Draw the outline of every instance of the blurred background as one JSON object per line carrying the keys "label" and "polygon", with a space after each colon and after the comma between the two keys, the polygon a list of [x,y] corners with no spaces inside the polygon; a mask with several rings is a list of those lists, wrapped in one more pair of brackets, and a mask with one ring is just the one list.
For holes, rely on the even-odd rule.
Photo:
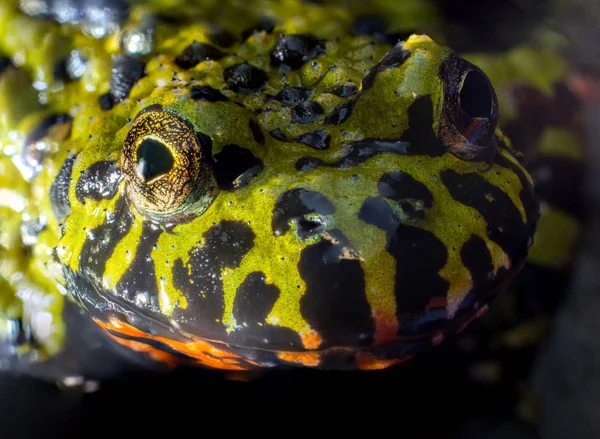
{"label": "blurred background", "polygon": [[[412,438],[502,438],[585,439],[600,438],[600,322],[600,207],[600,2],[593,0],[564,0],[553,2],[530,0],[439,0],[435,3],[441,12],[441,25],[448,45],[461,52],[503,53],[526,41],[534,29],[546,28],[564,36],[568,42],[564,55],[570,65],[566,86],[580,101],[588,145],[583,195],[587,213],[581,246],[574,257],[571,274],[560,286],[565,291],[544,336],[538,340],[536,349],[511,353],[499,363],[527,363],[526,375],[527,391],[512,389],[523,377],[509,374],[498,379],[498,364],[486,360],[479,369],[473,369],[471,359],[460,353],[460,341],[441,345],[437,350],[391,370],[363,374],[308,371],[276,372],[255,376],[249,383],[234,375],[225,376],[217,372],[138,373],[117,355],[100,350],[87,352],[79,360],[98,374],[121,369],[124,375],[98,388],[96,383],[74,380],[58,383],[33,379],[24,375],[0,374],[0,438],[35,438],[144,435],[156,434],[157,428],[167,428],[171,435],[294,435],[304,429],[313,434],[344,434],[348,430],[376,437],[384,434]],[[112,9],[117,17],[128,14],[125,0],[88,0]],[[58,7],[65,4],[81,9],[87,0],[38,1]],[[481,325],[462,338],[463,342],[487,329]],[[354,7],[358,2],[349,1],[347,7]],[[86,340],[85,330],[78,337]]]}

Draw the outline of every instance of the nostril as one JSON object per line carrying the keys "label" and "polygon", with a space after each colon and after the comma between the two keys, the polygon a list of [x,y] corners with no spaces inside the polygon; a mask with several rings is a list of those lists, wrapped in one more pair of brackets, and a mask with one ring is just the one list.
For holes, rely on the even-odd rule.
{"label": "nostril", "polygon": [[319,235],[326,230],[326,221],[322,217],[316,216],[306,216],[297,220],[296,228],[297,230],[297,234],[300,239],[305,239],[312,236]]}
{"label": "nostril", "polygon": [[468,73],[464,80],[460,93],[459,102],[461,109],[473,118],[487,118],[492,117],[494,105],[492,91],[488,81],[482,73],[476,70],[468,71]]}

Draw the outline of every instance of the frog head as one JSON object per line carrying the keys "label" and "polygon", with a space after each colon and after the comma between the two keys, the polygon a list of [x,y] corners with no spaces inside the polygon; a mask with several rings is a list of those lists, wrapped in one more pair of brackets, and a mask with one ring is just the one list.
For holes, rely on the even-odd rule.
{"label": "frog head", "polygon": [[[71,140],[74,153],[67,157],[52,188],[61,219],[62,236],[56,250],[70,292],[115,339],[130,346],[175,351],[208,366],[242,368],[296,364],[325,368],[384,368],[440,342],[480,314],[521,268],[534,234],[539,209],[530,178],[497,128],[498,108],[494,90],[481,70],[425,36],[414,35],[371,63],[372,41],[344,54],[344,40],[305,43],[317,47],[313,61],[295,56],[285,36],[265,42],[271,55],[234,55],[186,69],[166,57],[148,64],[146,74],[132,89],[130,97],[103,112]],[[163,82],[164,71],[179,72],[171,81]]]}

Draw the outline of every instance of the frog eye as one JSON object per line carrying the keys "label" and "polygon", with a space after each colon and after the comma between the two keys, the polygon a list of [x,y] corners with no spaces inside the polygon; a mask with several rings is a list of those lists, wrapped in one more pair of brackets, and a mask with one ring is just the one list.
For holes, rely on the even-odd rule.
{"label": "frog eye", "polygon": [[210,140],[204,136],[197,136],[187,123],[172,114],[160,111],[148,111],[140,114],[134,121],[126,137],[121,158],[121,167],[124,173],[128,197],[141,213],[157,219],[189,214],[198,215],[208,208],[215,196],[216,188],[204,151],[210,147]]}
{"label": "frog eye", "polygon": [[497,97],[490,81],[483,71],[474,65],[460,58],[453,57],[441,68],[441,74],[444,81],[444,101],[440,124],[440,137],[450,152],[461,159],[470,161],[485,160],[493,156],[496,147],[492,141],[498,120],[498,106]]}

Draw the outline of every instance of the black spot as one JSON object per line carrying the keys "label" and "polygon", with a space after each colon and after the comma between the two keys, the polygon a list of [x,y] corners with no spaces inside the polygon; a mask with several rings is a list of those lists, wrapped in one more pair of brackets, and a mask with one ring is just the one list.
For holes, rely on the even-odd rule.
{"label": "black spot", "polygon": [[346,121],[351,115],[353,110],[356,103],[355,98],[335,108],[333,112],[325,118],[325,124],[338,125]]}
{"label": "black spot", "polygon": [[300,68],[305,62],[316,58],[325,52],[325,47],[323,41],[317,39],[313,36],[308,34],[300,34],[296,35],[281,35],[280,38],[271,55],[271,65],[278,66],[284,65],[293,70]]}
{"label": "black spot", "polygon": [[12,65],[12,61],[8,57],[4,57],[0,56],[0,74],[8,67]]}
{"label": "black spot", "polygon": [[259,173],[264,167],[263,163],[249,150],[233,144],[229,144],[224,146],[222,150],[214,156],[214,176],[220,188],[226,190],[236,190],[246,185],[250,179]]}
{"label": "black spot", "polygon": [[529,243],[535,230],[534,224],[525,224],[518,209],[513,203],[508,195],[501,189],[489,183],[482,177],[476,173],[460,174],[452,170],[446,170],[441,174],[442,180],[455,200],[477,210],[483,217],[487,223],[487,234],[490,239],[498,244],[508,255],[514,265],[520,264],[526,256]]}
{"label": "black spot", "polygon": [[[123,195],[117,200],[114,213],[108,215],[104,223],[89,232],[93,236],[86,239],[79,256],[80,266],[80,270],[88,277],[98,282],[101,282],[108,259],[112,256],[114,249],[130,230],[132,226],[134,218],[126,199]],[[148,277],[150,273],[143,273],[141,277]]]}
{"label": "black spot", "polygon": [[147,182],[161,175],[167,174],[173,167],[174,163],[174,159],[170,150],[160,141],[150,138],[146,138],[139,145],[136,153],[137,159],[136,168],[139,175]]}
{"label": "black spot", "polygon": [[216,45],[221,47],[226,48],[230,47],[238,41],[237,37],[232,33],[224,29],[219,29],[214,31],[210,34],[210,38],[212,42]]}
{"label": "black spot", "polygon": [[211,87],[207,85],[201,86],[193,86],[190,90],[189,96],[193,99],[197,101],[204,102],[202,101],[211,102],[227,101],[227,98],[218,90]]}
{"label": "black spot", "polygon": [[384,56],[380,62],[370,69],[366,76],[363,78],[362,85],[363,90],[367,90],[371,88],[375,82],[378,74],[382,71],[402,65],[410,56],[410,51],[405,49],[402,43],[398,43]]}
{"label": "black spot", "polygon": [[98,99],[101,109],[105,111],[110,110],[114,105],[113,99],[109,92],[104,94],[100,95]]}
{"label": "black spot", "polygon": [[586,208],[585,201],[583,196],[585,179],[584,163],[575,161],[564,157],[543,156],[538,158],[531,162],[528,168],[535,182],[535,192],[541,200],[547,203],[552,207],[563,211],[573,215],[580,220],[584,220],[586,216]]}
{"label": "black spot", "polygon": [[284,105],[293,107],[304,101],[308,98],[310,94],[310,90],[302,87],[293,87],[285,85],[283,89],[276,94],[275,99],[283,103]]}
{"label": "black spot", "polygon": [[385,139],[369,138],[354,142],[348,145],[344,152],[343,157],[335,162],[329,163],[314,157],[303,157],[296,162],[295,167],[302,172],[306,172],[321,166],[332,167],[342,169],[349,169],[381,153],[392,153],[400,155],[424,155],[432,157],[441,156],[446,152],[442,142],[438,139],[433,131],[433,113],[431,97],[427,95],[416,99],[408,110],[409,127],[400,139]]}
{"label": "black spot", "polygon": [[261,32],[263,31],[267,33],[271,33],[274,29],[276,24],[272,18],[268,17],[262,17],[259,23],[253,26],[242,31],[242,40],[245,40],[251,36],[256,32]]}
{"label": "black spot", "polygon": [[322,115],[324,111],[319,103],[312,101],[307,102],[302,102],[295,106],[292,110],[292,122],[301,124],[305,124],[313,122],[319,119],[320,115]]}
{"label": "black spot", "polygon": [[383,44],[395,45],[397,43],[401,40],[405,40],[413,32],[393,33],[387,32],[388,26],[386,22],[382,17],[370,15],[371,16],[364,16],[360,17],[353,23],[352,30],[352,35],[362,35],[371,37]]}
{"label": "black spot", "polygon": [[[69,124],[74,119],[68,114],[56,114],[47,117],[30,132],[25,139],[21,153],[21,158],[24,164],[28,166],[33,173],[37,175],[41,169],[42,163],[48,153],[46,148],[41,149],[37,147],[36,143],[48,136],[51,136],[51,132],[54,127],[65,124]],[[67,138],[70,134],[70,126],[67,136]]]}
{"label": "black spot", "polygon": [[334,94],[340,97],[345,98],[354,95],[358,93],[358,88],[356,85],[352,84],[343,84],[345,85],[337,86],[332,90],[332,94]]}
{"label": "black spot", "polygon": [[229,67],[224,70],[224,79],[230,88],[237,93],[250,94],[262,90],[267,83],[268,77],[265,71],[251,64],[245,62],[243,63],[234,65]]}
{"label": "black spot", "polygon": [[250,94],[261,90],[266,86],[268,77],[265,71],[251,64],[245,62],[241,64],[236,64],[230,67],[227,67],[223,73],[223,77],[231,89],[237,93]]}
{"label": "black spot", "polygon": [[118,56],[113,64],[110,82],[110,97],[111,95],[113,105],[122,101],[128,97],[131,89],[139,79],[145,76],[145,63],[143,60],[130,56]]}
{"label": "black spot", "polygon": [[280,128],[277,128],[273,130],[268,133],[274,138],[280,141],[285,142],[290,141]]}
{"label": "black spot", "polygon": [[56,114],[47,117],[33,130],[29,133],[25,139],[24,145],[27,146],[36,142],[42,139],[48,135],[51,128],[56,125],[60,125],[71,121],[74,119],[68,114]]}
{"label": "black spot", "polygon": [[277,201],[273,212],[272,223],[272,229],[275,236],[279,236],[287,232],[290,228],[289,224],[291,220],[301,220],[305,215],[313,213],[320,215],[329,215],[335,212],[335,207],[324,195],[318,192],[300,188],[296,188],[282,194]]}
{"label": "black spot", "polygon": [[492,90],[489,81],[482,72],[475,70],[471,70],[464,79],[460,92],[460,105],[463,111],[473,118],[483,117],[488,118],[492,116],[493,104]]}
{"label": "black spot", "polygon": [[[118,283],[116,287],[117,295],[129,302],[134,304],[139,303],[139,294],[143,294],[145,298],[143,308],[156,313],[160,312],[158,300],[158,285],[154,260],[152,257],[152,252],[163,232],[161,229],[149,222],[144,222],[142,232],[136,252],[135,256],[128,269]],[[120,239],[111,240],[113,247]]]}
{"label": "black spot", "polygon": [[409,174],[399,171],[395,171],[384,174],[381,178],[378,184],[378,191],[381,196],[395,201],[402,202],[412,199],[423,203],[424,207],[429,208],[433,206],[433,196],[425,184],[416,180]]}
{"label": "black spot", "polygon": [[386,231],[387,237],[386,250],[396,259],[395,290],[397,305],[397,316],[400,322],[404,322],[399,330],[400,333],[413,332],[417,330],[423,331],[428,325],[435,326],[439,325],[439,319],[446,319],[446,313],[444,308],[428,310],[428,306],[435,297],[445,299],[447,295],[448,282],[439,275],[439,271],[447,264],[447,251],[443,243],[432,233],[417,227],[402,224],[389,205],[384,199],[373,197],[365,201],[359,212],[359,218],[363,221]]}
{"label": "black spot", "polygon": [[185,48],[181,54],[176,57],[175,64],[182,69],[189,69],[206,60],[219,60],[227,55],[214,46],[207,44],[193,41],[194,42]]}
{"label": "black spot", "polygon": [[313,148],[320,150],[328,149],[330,145],[330,136],[327,132],[322,130],[318,130],[313,132],[305,133],[295,140],[297,142],[302,143],[307,145]]}
{"label": "black spot", "polygon": [[279,289],[274,285],[267,285],[265,282],[265,275],[261,272],[254,272],[249,274],[237,290],[233,307],[233,313],[238,324],[248,324],[255,325],[259,323],[264,323],[279,296]]}
{"label": "black spot", "polygon": [[56,178],[50,188],[50,198],[53,211],[59,223],[63,221],[66,216],[70,215],[71,211],[69,196],[69,189],[73,167],[76,156],[75,155],[71,155],[66,158],[61,167]]}
{"label": "black spot", "polygon": [[185,294],[188,305],[186,309],[175,309],[173,318],[185,325],[191,325],[194,329],[194,333],[202,334],[208,338],[212,335],[219,337],[224,333],[225,328],[221,322],[224,310],[224,294],[221,273],[224,268],[237,268],[246,254],[253,247],[255,236],[251,228],[242,222],[225,221],[210,228],[203,236],[203,245],[192,250],[189,255],[189,262],[185,267],[181,260],[176,260],[173,269],[174,286]]}
{"label": "black spot", "polygon": [[300,308],[303,316],[312,328],[319,332],[323,339],[322,348],[334,346],[364,346],[371,343],[374,330],[374,323],[371,316],[371,309],[366,299],[364,275],[359,259],[344,258],[345,253],[354,253],[348,242],[340,232],[336,231],[336,241],[323,240],[302,250],[298,267],[299,272],[306,284],[306,291],[300,300]]}
{"label": "black spot", "polygon": [[257,144],[263,145],[265,141],[265,137],[259,125],[252,119],[250,119],[249,122],[249,126],[252,133],[254,139]]}
{"label": "black spot", "polygon": [[484,240],[480,237],[476,235],[472,235],[470,239],[463,245],[460,251],[461,259],[463,263],[470,273],[474,284],[474,289],[482,290],[487,289],[493,280],[493,271],[494,267],[490,253]]}
{"label": "black spot", "polygon": [[74,81],[82,77],[88,64],[88,60],[82,56],[81,52],[77,50],[73,50],[68,56],[61,59],[55,64],[53,72],[54,80],[66,82]]}
{"label": "black spot", "polygon": [[78,201],[83,205],[87,197],[94,200],[111,199],[116,195],[121,177],[121,173],[116,161],[101,161],[93,164],[83,172],[78,181],[76,187],[76,196]]}

